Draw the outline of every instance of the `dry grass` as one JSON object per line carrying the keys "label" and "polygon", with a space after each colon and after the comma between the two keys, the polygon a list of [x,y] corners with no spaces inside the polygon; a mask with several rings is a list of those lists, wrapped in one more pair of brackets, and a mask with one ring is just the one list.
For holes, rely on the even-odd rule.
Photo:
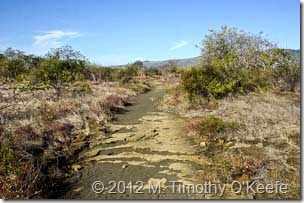
{"label": "dry grass", "polygon": [[[149,86],[140,82],[130,85],[137,90],[135,91],[116,82],[109,82],[105,83],[81,83],[71,85],[63,91],[62,95],[58,100],[54,100],[54,92],[51,90],[24,90],[15,88],[11,85],[2,85],[0,92],[0,149],[6,145],[13,151],[21,171],[26,170],[33,175],[37,173],[37,181],[30,187],[31,179],[26,179],[22,182],[25,177],[19,175],[12,172],[0,174],[0,182],[8,187],[1,187],[0,192],[1,198],[32,198],[44,196],[44,191],[36,191],[36,184],[41,184],[41,173],[37,172],[38,165],[44,164],[48,165],[60,157],[66,157],[67,160],[77,152],[90,142],[91,136],[101,129],[105,123],[111,119],[112,113],[110,109],[114,106],[121,106],[128,102],[129,98],[136,95],[140,91]],[[18,185],[11,183],[19,179],[24,185],[29,184],[28,186]],[[31,162],[31,168],[24,168],[23,163]],[[29,187],[26,189],[18,191],[16,190],[21,187]],[[53,169],[46,169],[46,172],[51,174]]]}
{"label": "dry grass", "polygon": [[[256,194],[256,198],[300,198],[300,109],[300,95],[293,93],[280,93],[270,90],[268,91],[262,91],[236,97],[227,97],[220,100],[216,100],[215,108],[203,103],[193,108],[185,101],[181,93],[178,97],[174,94],[170,94],[165,98],[163,108],[168,109],[166,105],[171,106],[169,110],[174,111],[182,116],[187,117],[195,122],[189,124],[191,128],[197,127],[197,117],[203,117],[211,115],[219,115],[226,122],[234,122],[241,126],[238,130],[231,133],[225,133],[224,142],[217,141],[212,143],[203,150],[205,155],[209,156],[213,164],[212,168],[203,176],[227,182],[246,176],[250,180],[257,180],[263,183],[268,183],[278,181],[285,182],[290,186],[287,194]],[[232,142],[234,146],[224,147],[226,142]],[[175,107],[169,104],[175,101]],[[214,171],[210,175],[210,170]]]}

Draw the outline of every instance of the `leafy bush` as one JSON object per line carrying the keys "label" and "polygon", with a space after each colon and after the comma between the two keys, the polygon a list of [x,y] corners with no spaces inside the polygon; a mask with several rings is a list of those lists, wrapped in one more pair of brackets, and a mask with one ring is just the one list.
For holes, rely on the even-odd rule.
{"label": "leafy bush", "polygon": [[274,75],[273,71],[269,69],[252,69],[254,70],[250,70],[244,71],[244,72],[246,76],[245,77],[246,80],[244,80],[241,87],[243,91],[241,92],[249,92],[254,91],[258,88],[267,88],[271,86]]}
{"label": "leafy bush", "polygon": [[2,145],[1,147],[0,145],[0,174],[5,175],[9,174],[10,172],[14,172],[16,168],[15,163],[16,165],[16,157],[14,152],[13,149],[12,149],[6,145]]}
{"label": "leafy bush", "polygon": [[213,137],[219,134],[229,130],[233,130],[237,128],[238,126],[237,124],[233,122],[225,121],[219,116],[211,115],[207,116],[206,116],[199,119],[190,120],[188,123],[187,127],[189,131],[198,133],[199,135],[204,136]]}
{"label": "leafy bush", "polygon": [[29,72],[34,69],[37,68],[42,60],[42,58],[32,55],[28,55],[24,54],[24,52],[10,48],[8,48],[2,53],[0,53],[0,79],[4,79],[7,81],[15,80],[20,81],[24,81]]}
{"label": "leafy bush", "polygon": [[80,83],[82,84],[78,84],[73,90],[73,94],[76,95],[81,95],[81,96],[92,93],[92,90],[89,84],[87,83]]}
{"label": "leafy bush", "polygon": [[181,84],[191,104],[196,97],[213,97],[217,99],[232,94],[241,94],[256,90],[258,88],[264,88],[272,85],[281,89],[293,91],[300,85],[300,67],[299,63],[296,59],[295,55],[286,50],[275,48],[275,45],[263,38],[261,34],[256,35],[244,32],[234,28],[223,26],[220,31],[211,30],[202,42],[202,63],[185,71],[182,72],[182,80]]}
{"label": "leafy bush", "polygon": [[1,55],[0,60],[0,72],[2,77],[5,77],[11,79],[16,79],[19,74],[26,72],[25,65],[24,55],[22,51],[11,49],[13,48],[9,48]]}
{"label": "leafy bush", "polygon": [[268,76],[270,75],[267,69],[271,63],[271,52],[268,52],[275,46],[267,40],[263,38],[261,33],[257,35],[252,34],[241,31],[235,28],[230,28],[226,26],[222,26],[220,31],[210,30],[210,34],[206,36],[202,43],[202,48],[201,46],[203,64],[197,67],[183,73],[182,84],[188,95],[189,100],[192,101],[193,96],[211,96],[217,98],[221,98],[230,94],[244,93],[255,90],[256,88],[269,86],[270,82]]}
{"label": "leafy bush", "polygon": [[246,73],[242,72],[235,69],[224,68],[219,66],[206,65],[202,65],[199,67],[193,67],[187,70],[182,73],[182,82],[181,84],[188,97],[189,101],[192,102],[195,96],[200,96],[207,97],[212,96],[210,97],[220,98],[229,94],[230,93],[237,93],[243,91],[242,87],[242,83],[246,80]]}
{"label": "leafy bush", "polygon": [[155,68],[147,68],[146,70],[145,68],[144,74],[147,76],[152,76],[150,77],[158,75],[162,75],[162,73],[159,69]]}
{"label": "leafy bush", "polygon": [[41,63],[40,67],[32,71],[32,83],[34,84],[41,83],[47,85],[51,87],[55,90],[57,98],[61,95],[62,86],[66,83],[68,83],[79,80],[84,79],[84,71],[86,62],[84,57],[77,52],[73,51],[71,47],[67,46],[68,47],[58,48],[53,50],[46,55],[46,59]]}
{"label": "leafy bush", "polygon": [[140,75],[141,72],[143,72],[143,67],[142,62],[138,61],[132,64],[131,64],[124,68],[119,68],[115,70],[114,70],[113,74],[113,78],[115,81],[119,81],[122,83],[127,83],[131,81],[132,79],[133,78]]}
{"label": "leafy bush", "polygon": [[292,92],[296,90],[300,85],[301,77],[301,72],[300,63],[296,58],[295,54],[288,50],[280,49],[275,49],[274,51],[273,49],[272,63],[272,67],[274,71],[274,75],[276,84],[276,86],[278,86],[283,90],[292,91]]}
{"label": "leafy bush", "polygon": [[224,131],[225,127],[229,126],[224,122],[221,117],[217,116],[210,115],[210,116],[203,117],[201,120],[202,121],[201,126],[200,132],[203,134],[208,134],[206,135],[220,133]]}
{"label": "leafy bush", "polygon": [[128,82],[132,77],[137,76],[139,75],[139,71],[140,71],[142,67],[137,65],[132,64],[132,65],[127,66],[122,72],[121,70],[121,81],[126,82]]}

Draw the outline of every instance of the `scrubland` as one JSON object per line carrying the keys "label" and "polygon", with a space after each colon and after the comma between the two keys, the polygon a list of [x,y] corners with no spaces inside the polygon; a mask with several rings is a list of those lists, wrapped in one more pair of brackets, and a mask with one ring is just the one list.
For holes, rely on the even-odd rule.
{"label": "scrubland", "polygon": [[[200,45],[202,53],[198,64],[185,68],[180,68],[172,64],[162,70],[154,68],[148,69],[143,67],[143,63],[138,61],[123,68],[108,68],[90,64],[84,56],[68,47],[52,50],[44,57],[29,56],[17,50],[9,49],[0,56],[0,197],[6,199],[57,198],[66,186],[71,171],[77,172],[83,169],[81,165],[73,164],[80,162],[78,156],[83,150],[90,149],[98,156],[108,159],[111,154],[117,158],[122,158],[113,152],[108,155],[99,154],[103,149],[102,140],[107,130],[106,124],[112,120],[114,114],[124,112],[124,106],[132,105],[131,98],[148,91],[156,84],[158,89],[167,89],[167,93],[157,104],[163,119],[147,119],[146,123],[131,125],[143,131],[125,133],[118,131],[113,133],[107,138],[110,143],[118,141],[125,144],[131,136],[129,146],[151,149],[165,153],[173,149],[187,151],[186,147],[177,145],[190,144],[189,140],[177,136],[186,136],[195,141],[195,149],[189,150],[198,163],[205,161],[196,172],[189,161],[187,167],[191,168],[192,175],[201,179],[229,185],[234,180],[268,184],[280,181],[289,185],[288,192],[284,194],[244,194],[226,197],[228,198],[287,199],[300,199],[300,62],[289,50],[280,49],[260,35],[256,35],[224,26],[218,31],[212,30],[205,37]],[[179,117],[178,122],[166,121],[172,116],[163,111],[171,112]],[[160,167],[158,157],[152,164]],[[172,162],[184,158],[172,156]],[[143,115],[151,113],[140,108],[136,111],[145,111]],[[153,104],[149,101],[149,107],[155,111]],[[143,135],[147,130],[154,135]],[[168,130],[164,123],[170,123]],[[141,144],[146,136],[148,141]],[[150,156],[159,157],[149,153],[146,158]],[[174,130],[175,123],[179,130]],[[160,145],[161,141],[167,145]]]}
{"label": "scrubland", "polygon": [[22,198],[20,199],[54,197],[65,185],[64,181],[71,169],[72,163],[76,160],[78,153],[84,149],[94,145],[93,140],[94,135],[105,130],[103,125],[112,119],[112,115],[130,103],[130,99],[136,95],[147,91],[151,88],[149,82],[152,77],[137,74],[138,68],[136,64],[125,69],[105,68],[88,64],[80,54],[69,47],[52,50],[45,58],[26,55],[17,50],[8,49],[1,57],[0,65],[1,69],[0,106],[0,192],[1,198],[9,199]]}
{"label": "scrubland", "polygon": [[[286,50],[273,49],[269,52],[271,44],[260,36],[253,36],[247,33],[226,27],[219,31],[212,31],[203,42],[202,54],[203,62],[185,70],[181,68],[179,77],[175,77],[175,82],[170,83],[168,94],[163,100],[161,108],[178,114],[188,119],[187,128],[189,136],[199,137],[201,148],[201,154],[209,157],[212,162],[202,175],[207,180],[211,179],[223,183],[229,184],[234,180],[256,182],[265,184],[279,181],[289,184],[289,191],[285,194],[255,194],[251,197],[262,199],[268,198],[281,199],[287,198],[296,199],[300,198],[300,64]],[[250,45],[256,47],[251,50]]]}

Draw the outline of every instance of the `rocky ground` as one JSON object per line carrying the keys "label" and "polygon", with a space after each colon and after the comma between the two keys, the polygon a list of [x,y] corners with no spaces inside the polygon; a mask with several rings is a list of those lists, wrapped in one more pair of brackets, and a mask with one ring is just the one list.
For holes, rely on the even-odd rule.
{"label": "rocky ground", "polygon": [[[81,153],[79,162],[75,166],[74,174],[70,179],[71,187],[66,190],[63,198],[90,199],[195,199],[223,198],[238,199],[242,198],[251,199],[256,196],[251,193],[245,193],[237,194],[233,193],[229,190],[231,181],[225,180],[223,181],[220,177],[229,173],[229,169],[224,167],[223,159],[217,148],[213,149],[209,148],[210,153],[205,153],[210,143],[204,142],[198,135],[190,135],[186,127],[187,119],[176,114],[167,112],[163,110],[159,110],[160,101],[166,91],[160,84],[155,89],[148,93],[139,97],[134,105],[126,108],[124,113],[117,115],[112,123],[106,125],[106,133],[96,135],[95,146]],[[179,181],[179,183],[184,185],[191,184],[198,185],[211,181],[216,184],[225,185],[227,189],[221,196],[219,191],[206,191],[200,194],[197,192],[178,192],[178,186],[172,185],[172,181]],[[92,184],[96,181],[101,181],[104,185],[104,192],[98,193],[93,191]],[[149,191],[150,184],[155,185],[159,183],[162,191],[152,195]],[[234,150],[235,143],[228,145],[225,141],[225,149],[221,151]],[[246,180],[246,175],[240,175],[235,179],[240,180]],[[122,185],[118,186],[113,190],[112,184],[118,184],[120,181]],[[212,158],[210,154],[219,153],[219,157]],[[134,192],[137,188],[142,194]],[[140,182],[137,184],[129,185],[130,181],[133,183]],[[130,187],[133,188],[133,193],[130,192]]]}
{"label": "rocky ground", "polygon": [[[165,180],[165,182],[169,179],[175,180],[188,181],[192,182],[197,179],[197,174],[200,164],[206,164],[204,159],[200,159],[196,154],[196,148],[195,143],[186,137],[183,126],[184,124],[183,120],[173,115],[163,112],[158,111],[153,105],[156,100],[160,97],[163,90],[157,89],[148,93],[138,101],[139,103],[127,109],[126,113],[116,117],[117,121],[112,124],[107,125],[107,133],[103,134],[98,145],[80,155],[81,163],[84,168],[74,178],[77,182],[68,194],[68,198],[80,198],[84,199],[107,198],[165,198],[166,194],[163,195],[159,194],[154,195],[142,194],[128,194],[127,192],[122,194],[96,194],[91,190],[91,186],[94,181],[101,180],[105,183],[111,181],[123,181],[127,183],[130,181],[141,181],[145,184],[150,180],[154,179]],[[175,197],[171,194],[171,198]]]}
{"label": "rocky ground", "polygon": [[[140,82],[123,87],[116,83],[91,84],[88,92],[79,91],[78,86],[69,89],[60,100],[55,101],[48,97],[49,93],[44,90],[18,93],[10,106],[8,101],[0,103],[6,107],[1,111],[2,125],[2,146],[20,142],[15,150],[31,157],[44,155],[49,161],[50,177],[56,175],[61,181],[57,185],[53,183],[52,189],[57,188],[48,194],[48,198],[105,199],[240,199],[268,199],[300,198],[300,97],[296,94],[267,91],[260,91],[236,97],[230,97],[220,100],[201,101],[194,105],[188,104],[178,86],[178,79],[170,78],[167,80],[152,80],[153,86],[152,91],[133,97],[139,92],[144,92],[149,89],[148,85]],[[238,195],[229,190],[233,181],[245,181],[265,184],[280,181],[289,185],[287,194],[258,194],[242,192]],[[200,133],[195,130],[195,124],[210,115],[217,116],[223,124],[229,123],[229,129],[212,133],[212,136]],[[214,191],[192,192],[188,190],[179,191],[180,186],[192,185],[196,186],[210,181],[225,187],[224,192]],[[92,184],[96,181],[101,181],[105,187],[101,193],[92,190]],[[152,187],[159,184],[161,191],[151,192]],[[14,139],[6,140],[9,132],[14,132]],[[13,92],[8,89],[4,94],[7,99]],[[65,165],[64,169],[57,174],[58,165]],[[172,181],[179,181],[177,185],[172,185]],[[16,177],[10,177],[13,183]],[[66,161],[68,157],[72,157],[72,160]]]}

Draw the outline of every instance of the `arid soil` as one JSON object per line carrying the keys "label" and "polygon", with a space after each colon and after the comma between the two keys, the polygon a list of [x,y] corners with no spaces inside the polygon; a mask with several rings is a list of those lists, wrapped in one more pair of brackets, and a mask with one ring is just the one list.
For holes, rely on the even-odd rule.
{"label": "arid soil", "polygon": [[[188,104],[178,85],[178,78],[169,78],[168,81],[157,79],[150,81],[153,87],[151,91],[146,92],[151,86],[143,82],[132,83],[123,87],[116,83],[89,84],[89,89],[83,92],[81,84],[70,87],[59,100],[51,99],[49,90],[17,91],[12,88],[3,86],[0,118],[1,126],[2,145],[14,146],[14,150],[26,159],[40,161],[37,157],[44,157],[46,172],[49,172],[49,180],[38,180],[43,184],[54,184],[44,188],[50,198],[103,199],[266,199],[300,198],[300,96],[296,93],[285,93],[272,90],[261,90],[247,94],[217,100],[201,101],[194,105]],[[234,181],[265,184],[279,182],[288,184],[287,193],[266,193],[242,192],[238,194],[231,192],[231,186]],[[192,129],[195,122],[214,114],[225,122],[233,123],[233,129],[209,136],[198,133]],[[1,176],[1,181],[8,184],[1,188],[14,199],[21,193],[13,189],[18,176],[10,176],[8,181]],[[210,183],[224,187],[223,191],[201,187],[197,191],[189,187]],[[95,181],[103,182],[102,192],[93,191]],[[29,197],[33,190],[30,179],[22,184],[27,187]],[[28,174],[36,174],[37,168],[32,167]],[[101,188],[100,183],[96,189]]]}
{"label": "arid soil", "polygon": [[[71,188],[66,188],[64,198],[89,199],[179,199],[185,198],[190,199],[221,198],[254,198],[251,194],[246,195],[242,194],[238,195],[233,194],[227,190],[221,197],[219,192],[205,192],[201,194],[188,192],[183,192],[173,191],[171,181],[179,181],[183,184],[202,184],[209,181],[213,181],[203,174],[212,173],[210,166],[211,162],[202,152],[202,148],[199,137],[195,136],[188,136],[185,128],[186,120],[178,115],[159,110],[157,107],[165,92],[161,85],[156,85],[155,89],[137,98],[135,104],[126,108],[119,114],[118,113],[113,122],[106,125],[106,133],[97,134],[93,141],[95,146],[81,153],[79,163],[73,164],[74,173],[70,179]],[[105,190],[101,193],[92,192],[92,184],[96,181],[100,181],[105,185]],[[112,184],[121,182],[127,187],[126,191],[119,192],[116,187],[111,193]],[[153,185],[160,183],[162,190],[153,194],[149,191],[149,182]],[[131,195],[129,186],[130,181],[135,184],[131,187],[135,190]],[[135,193],[136,189],[143,194]],[[121,190],[125,188],[120,185]],[[141,183],[136,184],[137,180]],[[142,182],[143,189],[140,187]]]}
{"label": "arid soil", "polygon": [[[151,87],[145,80],[122,86],[117,83],[88,83],[89,88],[84,91],[83,84],[77,84],[68,88],[59,100],[53,100],[51,91],[43,89],[32,91],[17,87],[2,86],[0,121],[1,146],[10,146],[28,167],[20,168],[28,174],[34,174],[41,185],[37,188],[31,188],[33,179],[27,179],[21,184],[22,188],[17,190],[18,176],[0,176],[0,180],[3,184],[1,190],[6,197],[15,198],[24,193],[21,189],[26,187],[26,195],[31,198],[47,194],[47,198],[106,199],[267,199],[298,199],[300,195],[300,97],[298,93],[287,93],[270,90],[260,90],[245,95],[233,96],[218,100],[201,101],[196,104],[188,104],[178,85],[178,78],[170,78],[166,81],[159,78],[151,80],[152,90],[147,92]],[[233,181],[266,184],[279,181],[288,185],[287,193],[259,193],[249,192],[233,193],[230,189]],[[211,115],[217,116],[224,122],[233,123],[233,129],[208,136],[198,133],[191,128],[195,122]],[[188,187],[210,183],[224,187],[223,191],[213,189],[209,190],[201,187],[199,192]],[[93,191],[95,181],[103,182],[103,192]],[[39,164],[44,167],[39,173]],[[18,165],[13,158],[14,167]],[[27,160],[36,160],[36,164]],[[42,183],[44,188],[39,190]]]}

